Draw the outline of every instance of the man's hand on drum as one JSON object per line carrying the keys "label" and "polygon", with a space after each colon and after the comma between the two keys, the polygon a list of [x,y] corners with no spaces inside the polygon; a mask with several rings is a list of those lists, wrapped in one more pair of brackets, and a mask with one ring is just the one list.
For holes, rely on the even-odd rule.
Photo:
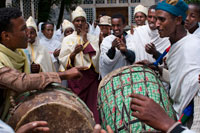
{"label": "man's hand on drum", "polygon": [[141,121],[158,130],[165,132],[175,123],[175,121],[169,117],[159,104],[158,104],[151,99],[145,96],[138,94],[131,94],[130,98],[131,97],[132,97],[130,105],[132,112],[133,110],[132,115],[139,119]]}
{"label": "man's hand on drum", "polygon": [[31,122],[24,125],[19,128],[16,132],[17,133],[31,133],[29,132],[34,133],[49,133],[50,131],[49,126],[48,128],[48,123],[45,121],[33,121],[35,122]]}
{"label": "man's hand on drum", "polygon": [[58,72],[59,76],[60,76],[61,80],[76,79],[80,79],[82,76],[81,72],[79,71],[87,69],[87,67],[74,67],[70,69],[63,72]]}
{"label": "man's hand on drum", "polygon": [[114,133],[109,125],[107,125],[107,126],[106,129],[107,127],[107,132],[101,128],[102,127],[98,124],[96,124],[94,128],[94,129],[93,133]]}
{"label": "man's hand on drum", "polygon": [[164,68],[160,67],[155,67],[157,66],[153,65],[153,63],[148,61],[149,60],[143,60],[139,61],[133,64],[138,64],[146,66],[154,70],[158,70],[161,75],[162,73],[162,69]]}

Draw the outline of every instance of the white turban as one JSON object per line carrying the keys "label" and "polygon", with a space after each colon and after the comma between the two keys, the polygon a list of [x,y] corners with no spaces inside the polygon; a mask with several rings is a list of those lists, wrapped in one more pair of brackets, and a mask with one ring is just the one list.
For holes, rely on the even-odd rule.
{"label": "white turban", "polygon": [[75,30],[74,25],[69,21],[65,19],[64,20],[62,24],[62,28],[63,32],[68,28],[73,28],[71,29]]}
{"label": "white turban", "polygon": [[75,18],[80,17],[84,17],[86,20],[86,14],[84,10],[79,6],[72,12],[72,22]]}
{"label": "white turban", "polygon": [[138,5],[137,7],[136,5],[134,12],[134,17],[136,13],[141,12],[145,14],[147,17],[148,11],[148,9],[142,5]]}
{"label": "white turban", "polygon": [[36,34],[38,30],[37,31],[37,26],[32,16],[31,16],[27,19],[26,23],[27,27],[32,27],[36,30]]}

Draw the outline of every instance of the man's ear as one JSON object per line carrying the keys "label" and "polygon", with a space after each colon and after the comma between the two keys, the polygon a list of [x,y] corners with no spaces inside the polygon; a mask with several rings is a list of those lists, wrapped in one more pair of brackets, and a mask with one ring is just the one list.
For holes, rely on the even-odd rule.
{"label": "man's ear", "polygon": [[179,16],[175,18],[175,21],[176,25],[181,25],[183,20],[182,16]]}
{"label": "man's ear", "polygon": [[10,39],[10,35],[7,31],[3,31],[1,34],[1,37],[2,41],[9,41]]}

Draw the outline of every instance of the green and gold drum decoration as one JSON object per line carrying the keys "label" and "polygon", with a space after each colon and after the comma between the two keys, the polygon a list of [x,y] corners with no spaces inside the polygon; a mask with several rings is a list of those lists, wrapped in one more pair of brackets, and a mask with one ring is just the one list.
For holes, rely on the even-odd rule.
{"label": "green and gold drum decoration", "polygon": [[152,99],[160,105],[171,118],[175,119],[175,114],[171,103],[162,83],[154,71],[147,67],[142,65],[138,65],[134,64],[134,65],[122,67],[110,73],[103,78],[99,86],[98,97],[98,107],[100,115],[101,123],[102,127],[106,130],[106,125],[110,125],[112,129],[116,132],[134,132],[132,133],[139,132],[143,132],[156,131],[153,128],[141,122],[135,117],[130,115],[132,112],[130,108],[130,104],[131,98],[128,96],[133,93],[141,94],[147,96]]}

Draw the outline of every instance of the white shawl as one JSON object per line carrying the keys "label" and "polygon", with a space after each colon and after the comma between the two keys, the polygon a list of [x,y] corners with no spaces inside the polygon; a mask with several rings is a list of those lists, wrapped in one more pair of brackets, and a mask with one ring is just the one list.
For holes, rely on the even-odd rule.
{"label": "white shawl", "polygon": [[200,72],[200,39],[198,38],[194,35],[189,34],[174,44],[172,46],[168,54],[167,63],[168,69],[169,67],[170,79],[171,88],[170,91],[170,97],[172,98],[173,102],[173,106],[179,117],[181,117],[180,116],[184,109],[191,101],[197,93],[199,91],[200,87],[198,79]]}
{"label": "white shawl", "polygon": [[56,39],[54,37],[50,39],[48,39],[44,36],[41,36],[40,43],[42,45],[46,48],[51,56],[52,60],[52,62],[56,62],[57,61],[53,54],[53,53],[55,50],[60,48],[61,44],[61,42],[60,42]]}

